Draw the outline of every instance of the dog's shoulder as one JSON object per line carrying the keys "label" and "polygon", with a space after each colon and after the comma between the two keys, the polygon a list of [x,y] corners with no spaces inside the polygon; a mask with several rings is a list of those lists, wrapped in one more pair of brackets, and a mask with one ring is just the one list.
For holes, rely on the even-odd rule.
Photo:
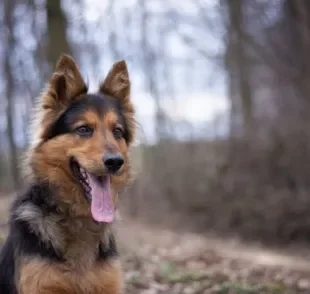
{"label": "dog's shoulder", "polygon": [[15,217],[14,216],[14,213],[17,209],[26,204],[38,207],[42,210],[48,210],[55,209],[55,205],[53,206],[51,201],[53,192],[53,188],[51,187],[47,184],[43,184],[37,183],[39,184],[33,184],[29,186],[20,193],[16,198],[11,207],[11,216]]}
{"label": "dog's shoulder", "polygon": [[61,260],[61,256],[54,243],[53,238],[55,236],[53,220],[57,215],[57,211],[56,206],[51,203],[51,190],[48,186],[42,185],[34,185],[29,187],[26,191],[18,196],[14,202],[11,209],[10,226],[10,233],[15,246],[18,248],[21,255],[36,255],[42,257],[46,257],[53,260]]}

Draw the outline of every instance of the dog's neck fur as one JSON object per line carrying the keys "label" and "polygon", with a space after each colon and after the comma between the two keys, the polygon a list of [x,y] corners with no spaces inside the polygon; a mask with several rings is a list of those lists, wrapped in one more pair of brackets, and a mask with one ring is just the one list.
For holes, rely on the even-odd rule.
{"label": "dog's neck fur", "polygon": [[[105,248],[109,247],[110,238],[112,235],[110,225],[93,221],[89,211],[89,205],[82,195],[82,191],[75,186],[69,185],[70,181],[63,181],[67,184],[55,186],[55,184],[39,182],[32,184],[30,190],[25,198],[17,202],[17,208],[15,214],[15,218],[19,221],[27,222],[31,230],[36,234],[45,242],[52,245],[56,252],[65,260],[68,265],[80,269],[90,268],[98,258],[100,246]],[[66,203],[63,199],[72,199],[73,196],[77,200],[76,204]]]}

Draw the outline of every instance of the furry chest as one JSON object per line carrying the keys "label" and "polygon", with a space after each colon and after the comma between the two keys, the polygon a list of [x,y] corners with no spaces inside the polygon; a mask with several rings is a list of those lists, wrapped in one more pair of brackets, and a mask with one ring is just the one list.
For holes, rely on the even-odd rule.
{"label": "furry chest", "polygon": [[115,259],[112,259],[104,263],[99,262],[86,271],[80,273],[67,266],[56,264],[49,264],[38,260],[36,261],[32,260],[22,266],[19,281],[19,293],[23,294],[34,293],[41,293],[50,294],[54,293],[61,294],[83,294],[87,293],[92,294],[118,294],[122,293],[122,273],[119,261]]}
{"label": "furry chest", "polygon": [[97,259],[98,259],[99,253],[99,241],[95,242],[90,242],[90,240],[80,239],[69,243],[66,247],[65,251],[63,255],[64,258],[69,266],[75,268],[79,271],[82,270],[92,267],[93,264],[95,264]]}

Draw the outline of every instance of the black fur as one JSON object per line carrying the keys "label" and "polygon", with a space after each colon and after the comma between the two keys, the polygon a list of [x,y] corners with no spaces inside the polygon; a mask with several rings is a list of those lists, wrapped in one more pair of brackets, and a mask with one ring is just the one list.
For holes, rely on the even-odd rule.
{"label": "black fur", "polygon": [[20,197],[17,198],[12,207],[11,216],[9,227],[9,234],[5,243],[1,250],[0,257],[0,294],[14,294],[18,292],[14,284],[15,278],[15,256],[19,255],[28,256],[37,256],[58,262],[63,260],[60,253],[50,244],[42,241],[42,239],[32,231],[28,223],[24,221],[19,220],[16,211],[22,205],[29,203],[36,206],[46,213],[51,212],[56,213],[56,208],[48,203],[51,193],[47,186],[43,185],[44,186],[33,186],[25,193]]}
{"label": "black fur", "polygon": [[14,244],[11,236],[9,235],[3,247],[2,248],[0,255],[0,293],[3,294],[17,294],[17,290],[14,281],[15,283],[15,272],[14,251]]}
{"label": "black fur", "polygon": [[109,237],[109,243],[108,245],[100,244],[99,246],[99,250],[98,261],[104,261],[110,258],[116,257],[118,256],[118,252],[114,236],[111,234]]}
{"label": "black fur", "polygon": [[[31,256],[49,260],[52,262],[64,262],[65,260],[60,250],[54,247],[52,243],[43,241],[41,237],[32,230],[28,222],[19,219],[17,213],[17,209],[23,205],[30,204],[35,206],[42,211],[43,214],[58,214],[57,208],[52,202],[52,191],[58,191],[55,189],[43,184],[41,185],[34,185],[25,193],[16,199],[12,207],[9,231],[9,234],[5,243],[0,252],[0,294],[17,294],[17,290],[14,283],[16,274],[15,263],[16,256]],[[100,244],[98,250],[98,261],[104,261],[110,258],[118,256],[115,240],[112,234],[109,237],[109,244],[106,245]]]}
{"label": "black fur", "polygon": [[23,255],[39,255],[40,257],[49,259],[53,261],[63,261],[63,258],[61,254],[57,249],[52,246],[51,242],[43,242],[40,236],[37,235],[31,228],[28,222],[19,219],[16,213],[17,208],[24,204],[28,203],[36,207],[43,212],[43,215],[54,214],[58,214],[57,209],[55,205],[51,203],[51,189],[46,185],[34,185],[21,197],[16,200],[13,206],[12,212],[11,225],[11,229],[13,241]]}
{"label": "black fur", "polygon": [[118,100],[111,97],[100,95],[102,94],[86,94],[86,95],[70,105],[68,109],[64,112],[52,126],[48,133],[47,140],[48,140],[60,135],[73,132],[72,125],[80,116],[81,118],[82,113],[88,110],[93,110],[101,116],[108,110],[114,110],[119,117],[119,122],[124,128],[124,137],[127,142],[129,138],[128,128],[126,124],[125,119],[121,112],[121,108],[120,104]]}
{"label": "black fur", "polygon": [[19,240],[18,246],[20,250],[24,256],[40,256],[41,258],[45,258],[55,262],[64,261],[61,252],[57,251],[57,249],[52,246],[51,242],[45,242],[36,234],[32,231],[28,223],[20,221],[16,221],[14,231],[14,239]]}

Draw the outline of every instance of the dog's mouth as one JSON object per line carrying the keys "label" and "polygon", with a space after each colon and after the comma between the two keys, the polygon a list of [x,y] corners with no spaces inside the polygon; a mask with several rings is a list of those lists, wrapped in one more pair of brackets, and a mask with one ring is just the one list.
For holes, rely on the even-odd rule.
{"label": "dog's mouth", "polygon": [[72,158],[70,163],[72,172],[74,176],[78,181],[83,191],[84,196],[91,205],[91,213],[94,220],[98,222],[102,222],[111,223],[114,218],[114,207],[112,199],[112,195],[110,185],[110,175],[97,176],[89,172],[79,164],[76,160]]}

